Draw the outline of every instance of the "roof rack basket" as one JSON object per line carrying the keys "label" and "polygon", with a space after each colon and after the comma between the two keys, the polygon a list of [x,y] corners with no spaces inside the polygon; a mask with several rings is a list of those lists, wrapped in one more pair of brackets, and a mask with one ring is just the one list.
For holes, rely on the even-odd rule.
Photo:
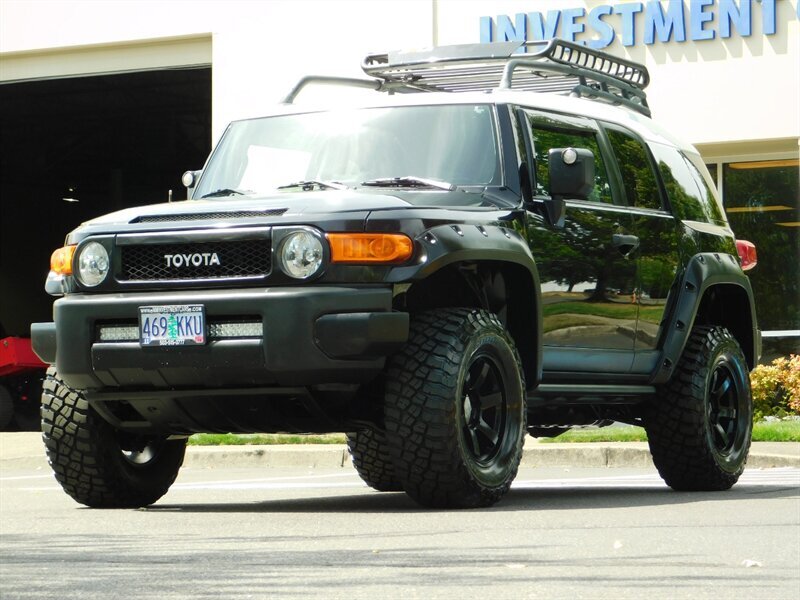
{"label": "roof rack basket", "polygon": [[445,91],[452,92],[510,89],[566,94],[624,106],[647,116],[651,116],[644,90],[649,83],[649,74],[645,66],[573,43],[558,39],[548,41],[500,42],[495,43],[446,46],[413,52],[397,52],[370,54],[363,61],[362,68],[366,74],[380,80],[375,88],[383,91],[398,92]]}

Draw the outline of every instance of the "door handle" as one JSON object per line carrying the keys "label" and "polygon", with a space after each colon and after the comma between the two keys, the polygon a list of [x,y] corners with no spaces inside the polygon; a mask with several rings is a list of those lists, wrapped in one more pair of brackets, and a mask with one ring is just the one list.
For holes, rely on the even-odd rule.
{"label": "door handle", "polygon": [[639,236],[623,234],[612,234],[612,245],[616,248],[626,257],[638,248],[640,241],[638,237]]}

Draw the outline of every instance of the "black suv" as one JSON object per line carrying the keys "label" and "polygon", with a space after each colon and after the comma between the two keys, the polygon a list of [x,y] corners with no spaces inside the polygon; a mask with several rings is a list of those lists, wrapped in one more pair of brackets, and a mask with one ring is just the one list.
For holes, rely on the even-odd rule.
{"label": "black suv", "polygon": [[[525,435],[554,436],[575,426],[633,423],[645,426],[655,463],[667,484],[679,490],[722,490],[734,485],[744,468],[751,439],[752,408],[749,374],[761,351],[751,289],[714,187],[698,153],[653,124],[644,91],[649,79],[645,67],[562,41],[444,47],[425,52],[369,55],[363,79],[305,78],[271,116],[231,123],[203,170],[184,174],[191,200],[116,212],[81,225],[54,254],[46,289],[56,297],[53,322],[32,325],[33,348],[51,367],[44,386],[42,412],[44,441],[55,476],[73,499],[94,508],[150,505],[168,491],[183,461],[186,438],[196,432],[347,432],[353,463],[364,481],[377,490],[403,490],[425,507],[491,506],[507,492],[518,469]],[[370,95],[369,103],[333,110],[302,109],[291,102],[307,83],[339,83],[391,93]]]}

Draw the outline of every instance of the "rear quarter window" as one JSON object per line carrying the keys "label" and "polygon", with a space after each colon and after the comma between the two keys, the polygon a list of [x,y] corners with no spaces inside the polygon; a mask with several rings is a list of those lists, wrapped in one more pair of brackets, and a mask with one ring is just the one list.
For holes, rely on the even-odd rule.
{"label": "rear quarter window", "polygon": [[704,208],[709,219],[720,224],[724,224],[727,220],[719,198],[710,175],[700,156],[696,154],[684,154],[690,170],[701,192],[701,198],[703,202]]}
{"label": "rear quarter window", "polygon": [[626,196],[629,204],[638,208],[645,208],[658,210],[662,209],[660,193],[657,182],[657,177],[653,169],[645,148],[642,143],[630,135],[609,127],[606,132],[615,154],[623,181]]}
{"label": "rear quarter window", "polygon": [[664,186],[674,215],[682,220],[709,222],[717,224],[725,224],[725,220],[715,196],[698,168],[694,165],[676,148],[654,143],[649,146],[657,162]]}

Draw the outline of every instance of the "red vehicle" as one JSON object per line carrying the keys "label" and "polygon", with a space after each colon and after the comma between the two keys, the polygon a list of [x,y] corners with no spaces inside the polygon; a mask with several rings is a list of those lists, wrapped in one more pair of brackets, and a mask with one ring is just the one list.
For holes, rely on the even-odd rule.
{"label": "red vehicle", "polygon": [[29,430],[38,428],[41,387],[47,366],[32,351],[30,338],[7,337],[0,340],[0,430],[13,429]]}

